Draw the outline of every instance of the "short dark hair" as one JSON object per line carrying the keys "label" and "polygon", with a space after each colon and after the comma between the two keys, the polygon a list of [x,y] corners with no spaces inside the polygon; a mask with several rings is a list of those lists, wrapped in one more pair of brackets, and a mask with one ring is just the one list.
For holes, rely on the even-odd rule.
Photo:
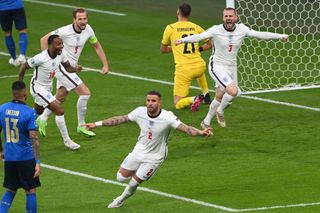
{"label": "short dark hair", "polygon": [[21,81],[16,81],[12,83],[12,91],[18,91],[22,90],[26,88],[26,86],[25,82]]}
{"label": "short dark hair", "polygon": [[179,6],[179,10],[182,16],[185,17],[189,17],[191,13],[191,6],[188,4],[184,3]]}
{"label": "short dark hair", "polygon": [[230,11],[235,11],[233,12],[237,15],[236,9],[231,7],[228,7],[223,10],[225,11],[226,10],[227,11],[232,10]]}
{"label": "short dark hair", "polygon": [[161,95],[160,92],[156,91],[150,91],[146,94],[149,95],[155,95],[159,97],[159,99],[161,99]]}
{"label": "short dark hair", "polygon": [[50,35],[48,39],[48,46],[52,44],[54,40],[54,39],[59,37],[59,35],[55,34],[51,35]]}
{"label": "short dark hair", "polygon": [[74,20],[76,18],[76,14],[79,13],[86,13],[88,15],[87,11],[83,8],[76,8],[75,10],[74,8],[73,15]]}

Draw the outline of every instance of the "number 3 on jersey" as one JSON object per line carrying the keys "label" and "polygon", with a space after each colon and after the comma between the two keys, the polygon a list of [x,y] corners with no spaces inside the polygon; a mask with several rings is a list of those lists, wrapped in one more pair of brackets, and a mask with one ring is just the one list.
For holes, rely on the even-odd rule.
{"label": "number 3 on jersey", "polygon": [[[194,43],[185,43],[184,45],[184,49],[183,54],[186,54],[195,53],[195,47]],[[182,38],[187,37],[189,36],[190,35],[185,34],[184,35],[183,33]],[[191,50],[189,49],[190,47],[191,44]],[[190,34],[191,37],[191,35],[192,35],[194,34]]]}

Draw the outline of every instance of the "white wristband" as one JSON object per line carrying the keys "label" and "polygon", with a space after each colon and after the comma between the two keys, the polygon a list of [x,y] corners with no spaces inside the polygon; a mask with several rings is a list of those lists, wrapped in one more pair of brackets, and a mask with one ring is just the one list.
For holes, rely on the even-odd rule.
{"label": "white wristband", "polygon": [[103,122],[101,121],[97,121],[99,122],[95,122],[96,127],[100,127],[103,126]]}

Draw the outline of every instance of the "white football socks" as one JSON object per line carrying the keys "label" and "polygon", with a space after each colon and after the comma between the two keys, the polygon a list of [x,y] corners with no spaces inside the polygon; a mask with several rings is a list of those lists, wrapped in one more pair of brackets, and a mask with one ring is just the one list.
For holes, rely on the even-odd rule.
{"label": "white football socks", "polygon": [[87,109],[87,104],[90,97],[90,95],[80,95],[77,102],[77,108],[78,124],[79,126],[85,124],[85,117]]}
{"label": "white football socks", "polygon": [[204,120],[204,122],[206,125],[210,125],[211,124],[211,120],[215,117],[215,113],[220,104],[221,103],[217,101],[215,97],[214,99],[211,103],[209,107],[209,110]]}
{"label": "white football socks", "polygon": [[45,109],[41,115],[40,116],[41,120],[46,121],[47,121],[49,116],[50,116],[52,112],[49,108],[45,108]]}
{"label": "white football socks", "polygon": [[70,140],[70,139],[67,128],[65,121],[64,115],[59,115],[61,116],[56,115],[55,118],[57,127],[58,127],[61,134],[61,137],[62,135],[64,141]]}
{"label": "white football socks", "polygon": [[121,202],[122,202],[127,199],[135,193],[137,188],[139,185],[139,183],[133,178],[132,177],[124,191],[123,192],[120,196],[119,199],[120,197]]}
{"label": "white football socks", "polygon": [[232,96],[227,93],[226,92],[223,96],[221,103],[217,109],[218,112],[222,114],[224,113],[224,109],[230,104],[235,97],[236,96]]}

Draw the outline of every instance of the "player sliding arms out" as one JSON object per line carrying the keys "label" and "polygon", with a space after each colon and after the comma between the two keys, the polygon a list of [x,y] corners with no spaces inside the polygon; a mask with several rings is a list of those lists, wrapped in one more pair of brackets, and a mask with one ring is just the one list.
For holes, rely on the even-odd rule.
{"label": "player sliding arms out", "polygon": [[203,130],[199,130],[193,127],[184,124],[171,112],[161,108],[161,96],[159,92],[151,91],[147,94],[146,102],[146,106],[142,107],[138,107],[127,115],[112,117],[99,122],[84,124],[87,128],[92,129],[98,126],[115,126],[129,121],[136,122],[141,130],[135,147],[131,153],[126,158],[121,165],[117,175],[117,180],[120,182],[124,182],[131,179],[122,194],[109,204],[107,208],[116,208],[121,206],[126,199],[133,195],[139,185],[144,181],[149,179],[160,166],[166,158],[168,147],[168,139],[170,131],[173,128],[193,136],[199,135],[206,136],[211,136],[212,134],[211,128],[207,128]]}

